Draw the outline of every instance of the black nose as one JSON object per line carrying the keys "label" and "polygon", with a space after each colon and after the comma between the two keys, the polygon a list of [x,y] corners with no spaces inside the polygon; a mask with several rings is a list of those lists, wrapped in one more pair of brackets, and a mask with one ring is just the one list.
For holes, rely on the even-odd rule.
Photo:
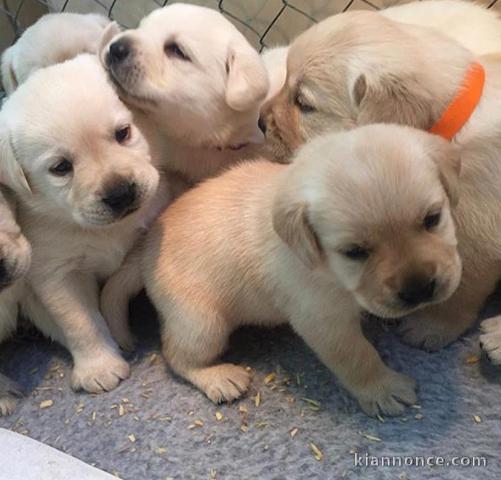
{"label": "black nose", "polygon": [[109,50],[109,60],[113,63],[119,63],[125,60],[129,55],[131,51],[129,43],[125,39],[121,39],[116,41],[110,45]]}
{"label": "black nose", "polygon": [[266,135],[267,126],[266,128],[266,123],[263,117],[261,116],[260,115],[258,122],[258,126],[264,135],[265,133]]}
{"label": "black nose", "polygon": [[399,299],[409,306],[414,306],[431,300],[434,295],[436,287],[436,282],[434,278],[424,277],[412,277],[405,282],[404,287],[398,294]]}
{"label": "black nose", "polygon": [[116,214],[120,214],[128,210],[134,203],[137,197],[137,187],[135,183],[131,182],[120,182],[107,190],[106,195],[102,198],[102,202],[109,207]]}

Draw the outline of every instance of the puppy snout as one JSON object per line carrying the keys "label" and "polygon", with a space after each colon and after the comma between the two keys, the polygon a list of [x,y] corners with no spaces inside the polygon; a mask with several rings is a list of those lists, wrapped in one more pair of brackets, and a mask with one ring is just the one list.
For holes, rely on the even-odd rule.
{"label": "puppy snout", "polygon": [[266,122],[263,116],[260,116],[258,122],[258,126],[260,130],[261,130],[263,134],[266,134],[267,126],[266,127]]}
{"label": "puppy snout", "polygon": [[433,299],[436,289],[436,278],[425,276],[414,276],[406,280],[402,288],[398,293],[398,298],[408,306],[415,306]]}
{"label": "puppy snout", "polygon": [[137,186],[135,182],[125,181],[120,181],[107,189],[105,194],[102,199],[102,202],[112,210],[115,215],[120,215],[131,211],[137,202],[138,194]]}
{"label": "puppy snout", "polygon": [[127,39],[123,38],[116,41],[111,44],[109,48],[108,63],[114,64],[121,63],[131,54],[131,47],[130,43]]}

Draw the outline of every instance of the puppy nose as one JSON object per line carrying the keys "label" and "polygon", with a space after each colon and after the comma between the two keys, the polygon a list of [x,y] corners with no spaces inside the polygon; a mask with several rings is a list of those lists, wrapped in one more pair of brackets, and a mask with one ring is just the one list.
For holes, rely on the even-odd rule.
{"label": "puppy nose", "polygon": [[399,299],[409,306],[414,306],[431,300],[435,293],[436,285],[436,281],[434,278],[426,277],[412,277],[406,281],[403,289],[398,292]]}
{"label": "puppy nose", "polygon": [[129,43],[125,39],[121,39],[116,41],[110,45],[109,50],[109,57],[112,63],[119,63],[126,59],[129,55],[131,50]]}
{"label": "puppy nose", "polygon": [[137,195],[137,185],[133,182],[122,182],[117,184],[108,190],[105,197],[101,200],[104,204],[111,208],[112,211],[117,214],[122,213],[128,209],[136,201]]}
{"label": "puppy nose", "polygon": [[264,116],[260,116],[258,122],[258,126],[260,130],[261,130],[263,134],[266,134],[267,126],[266,128],[266,123],[263,117]]}

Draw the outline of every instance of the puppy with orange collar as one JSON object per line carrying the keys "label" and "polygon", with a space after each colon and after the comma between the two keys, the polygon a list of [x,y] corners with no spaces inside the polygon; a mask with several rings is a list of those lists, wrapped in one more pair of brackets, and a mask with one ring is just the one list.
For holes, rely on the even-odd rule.
{"label": "puppy with orange collar", "polygon": [[482,306],[501,276],[501,127],[501,63],[495,55],[476,58],[470,51],[435,30],[394,22],[376,13],[354,12],[332,17],[316,25],[298,37],[289,48],[287,79],[281,92],[264,109],[263,118],[266,122],[268,141],[278,156],[286,158],[300,145],[323,132],[342,130],[379,122],[393,122],[430,130],[450,140],[460,148],[463,168],[460,180],[460,202],[454,213],[460,250],[464,266],[463,279],[457,293],[441,305],[435,305],[408,316],[401,322],[400,331],[405,342],[431,350],[437,350],[453,341],[474,323]]}

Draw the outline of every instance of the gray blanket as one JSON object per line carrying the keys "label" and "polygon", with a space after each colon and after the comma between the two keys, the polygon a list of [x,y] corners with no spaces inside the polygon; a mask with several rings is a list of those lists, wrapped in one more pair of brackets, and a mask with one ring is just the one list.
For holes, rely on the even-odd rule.
{"label": "gray blanket", "polygon": [[[368,334],[389,365],[414,377],[419,383],[419,405],[409,409],[404,417],[372,419],[362,414],[354,401],[297,336],[287,328],[272,330],[245,329],[233,336],[227,359],[251,367],[254,375],[251,390],[245,398],[231,405],[215,406],[201,393],[169,372],[159,354],[159,343],[154,313],[144,298],[135,302],[132,313],[133,324],[140,338],[140,349],[132,358],[132,376],[113,392],[97,395],[71,392],[68,383],[71,361],[64,349],[39,338],[15,339],[1,348],[0,361],[3,370],[25,388],[27,395],[13,416],[0,419],[0,426],[28,435],[124,479],[144,480],[187,479],[428,479],[501,479],[501,372],[479,359],[478,334],[474,332],[439,353],[430,354],[402,345],[390,330],[374,323]],[[499,304],[489,309],[499,312]],[[452,466],[458,462],[468,466]],[[430,466],[443,461],[444,465]]]}

